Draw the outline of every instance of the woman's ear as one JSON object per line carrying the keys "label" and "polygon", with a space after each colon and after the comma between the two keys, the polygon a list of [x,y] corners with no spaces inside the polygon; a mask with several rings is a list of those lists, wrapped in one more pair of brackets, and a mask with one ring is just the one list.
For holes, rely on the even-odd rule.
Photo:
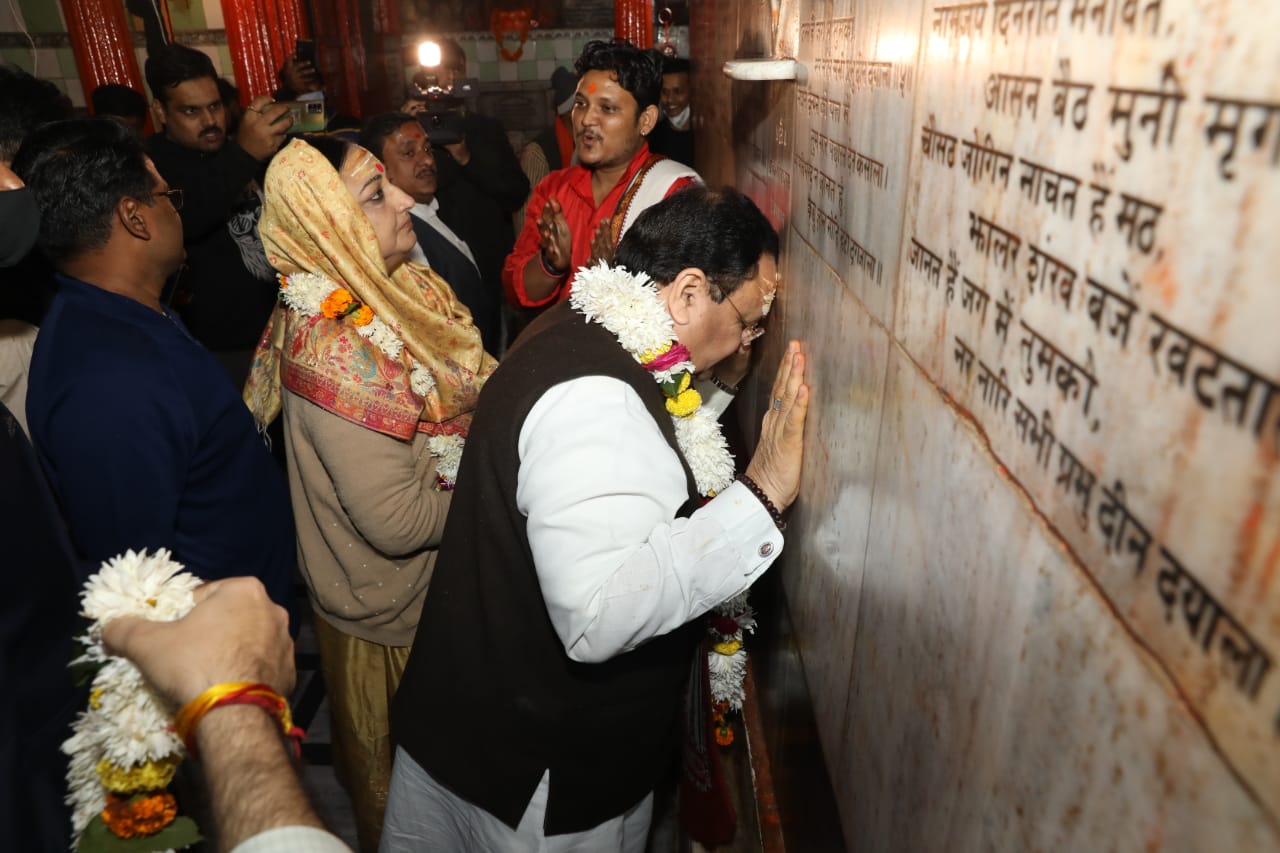
{"label": "woman's ear", "polygon": [[708,284],[704,272],[698,268],[687,268],[680,271],[672,281],[661,291],[663,295],[674,325],[679,326],[688,325],[700,313],[702,301],[709,299]]}

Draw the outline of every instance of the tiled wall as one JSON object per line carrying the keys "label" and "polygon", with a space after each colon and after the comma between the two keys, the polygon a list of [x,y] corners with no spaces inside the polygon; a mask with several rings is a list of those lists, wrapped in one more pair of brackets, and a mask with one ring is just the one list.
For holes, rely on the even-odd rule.
{"label": "tiled wall", "polygon": [[[454,33],[467,55],[468,75],[484,83],[548,81],[556,66],[572,67],[574,60],[588,40],[612,38],[612,30],[553,29],[534,32],[525,44],[519,61],[506,61],[500,57],[497,43],[489,31]],[[12,63],[53,81],[70,96],[76,106],[83,107],[85,102],[72,51],[66,44],[65,27],[57,3],[50,0],[19,0],[19,10],[23,13],[29,30],[37,35],[40,44],[58,44],[38,47],[33,66],[33,53],[18,32],[19,28],[12,13],[2,7],[0,13],[0,62]],[[221,75],[231,80],[233,72],[223,26],[220,0],[201,0],[187,4],[170,4],[170,13],[175,32],[180,40],[208,54]],[[687,27],[674,27],[670,39],[682,56],[687,56],[688,32]],[[145,49],[138,47],[137,52],[140,71],[145,63]],[[417,67],[405,66],[405,82],[410,80]],[[405,36],[406,49],[417,44],[418,38]]]}
{"label": "tiled wall", "polygon": [[[467,75],[485,83],[529,81],[548,81],[556,66],[570,68],[586,43],[597,39],[607,40],[613,38],[613,31],[608,29],[590,30],[550,29],[533,33],[524,45],[520,58],[515,61],[508,61],[501,58],[497,43],[490,32],[468,32],[455,34],[467,57]],[[687,27],[674,27],[670,39],[682,56],[687,56],[688,32]],[[407,48],[417,45],[419,39],[408,35],[403,41]],[[406,82],[416,70],[416,66],[406,66]],[[515,42],[508,44],[508,49],[514,50]]]}
{"label": "tiled wall", "polygon": [[[53,82],[68,95],[76,107],[86,107],[86,96],[81,85],[74,55],[66,36],[66,28],[59,3],[54,0],[15,0],[16,6],[0,5],[0,62],[12,64]],[[170,4],[170,17],[176,33],[186,41],[193,41],[192,46],[208,54],[220,74],[230,79],[233,73],[225,37],[221,30],[223,19],[219,0],[199,0],[199,2]],[[140,73],[144,66],[146,50],[140,46],[135,49]],[[34,53],[22,30],[22,22],[37,44]],[[13,13],[13,7],[21,14],[21,20]]]}

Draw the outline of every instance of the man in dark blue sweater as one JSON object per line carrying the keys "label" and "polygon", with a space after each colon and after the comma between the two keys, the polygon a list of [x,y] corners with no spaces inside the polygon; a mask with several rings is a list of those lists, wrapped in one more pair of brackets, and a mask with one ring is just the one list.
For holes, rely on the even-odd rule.
{"label": "man in dark blue sweater", "polygon": [[206,579],[245,574],[258,577],[276,602],[288,607],[295,554],[294,531],[285,484],[236,389],[217,361],[161,303],[165,281],[183,262],[182,193],[166,184],[127,129],[108,120],[82,120],[48,125],[29,137],[13,166],[34,194],[41,211],[40,248],[58,270],[58,292],[42,327],[32,359],[27,406],[32,438],[82,556],[96,563],[127,550],[167,548],[194,573]]}

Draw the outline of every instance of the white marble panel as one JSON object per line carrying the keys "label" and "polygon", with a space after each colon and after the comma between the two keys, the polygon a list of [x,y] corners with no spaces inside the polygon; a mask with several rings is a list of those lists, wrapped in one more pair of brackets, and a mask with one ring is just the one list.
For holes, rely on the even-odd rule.
{"label": "white marble panel", "polygon": [[[1280,23],[1280,9],[1267,0],[1216,3],[1209,17],[1195,0],[1000,0],[956,5],[926,4],[912,152],[912,183],[905,221],[895,334],[918,363],[979,422],[999,459],[1098,583],[1125,622],[1155,654],[1251,785],[1280,813],[1280,623],[1280,489],[1275,475],[1280,444],[1280,291],[1270,284],[1280,257],[1280,76],[1261,22]],[[1221,127],[1239,124],[1238,139]]]}
{"label": "white marble panel", "polygon": [[[851,668],[850,652],[856,637],[863,563],[871,511],[884,376],[889,343],[888,331],[873,318],[832,271],[802,240],[790,239],[786,253],[785,328],[803,330],[804,339],[839,342],[839,346],[807,347],[807,376],[814,396],[806,434],[815,452],[806,469],[803,490],[806,496],[789,521],[788,542],[801,546],[787,559],[783,580],[828,765],[837,766],[843,754],[846,705]],[[781,344],[787,336],[781,333],[772,343]]]}
{"label": "white marble panel", "polygon": [[773,215],[786,211],[783,294],[762,361],[772,366],[785,336],[802,337],[813,359],[814,405],[802,491],[781,571],[849,846],[861,849],[1276,849],[1280,843],[1280,564],[1280,288],[1280,72],[1273,43],[1280,5],[1264,0],[776,0],[711,0],[697,6],[691,38],[705,64],[774,53],[795,54],[807,69],[801,81],[758,88],[708,80],[705,136],[728,147],[714,158]]}
{"label": "white marble panel", "polygon": [[857,4],[845,0],[822,5],[822,15],[801,14],[796,21],[793,9],[781,10],[783,27],[793,20],[797,33],[796,55],[805,68],[805,78],[796,85],[793,203],[797,231],[835,269],[882,323],[891,323],[892,288],[897,276],[899,236],[910,158],[902,142],[910,132],[918,47],[920,12],[916,4],[886,1]]}
{"label": "white marble panel", "polygon": [[1264,850],[1279,842],[1268,811],[1242,786],[1167,679],[1151,664],[1087,574],[1047,531],[1021,491],[991,456],[967,414],[954,408],[902,350],[891,351],[858,625],[843,761],[834,777],[849,847],[870,850]]}

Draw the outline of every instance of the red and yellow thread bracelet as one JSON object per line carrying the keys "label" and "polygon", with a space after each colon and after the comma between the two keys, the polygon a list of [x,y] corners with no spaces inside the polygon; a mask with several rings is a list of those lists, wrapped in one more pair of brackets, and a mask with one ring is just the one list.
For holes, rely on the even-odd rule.
{"label": "red and yellow thread bracelet", "polygon": [[280,724],[283,733],[293,741],[295,758],[300,754],[300,747],[304,732],[293,724],[288,702],[265,683],[243,682],[229,682],[212,686],[182,707],[175,716],[173,724],[174,733],[183,741],[189,755],[198,758],[195,740],[195,730],[198,724],[208,712],[216,708],[232,705],[256,705],[275,717]]}

